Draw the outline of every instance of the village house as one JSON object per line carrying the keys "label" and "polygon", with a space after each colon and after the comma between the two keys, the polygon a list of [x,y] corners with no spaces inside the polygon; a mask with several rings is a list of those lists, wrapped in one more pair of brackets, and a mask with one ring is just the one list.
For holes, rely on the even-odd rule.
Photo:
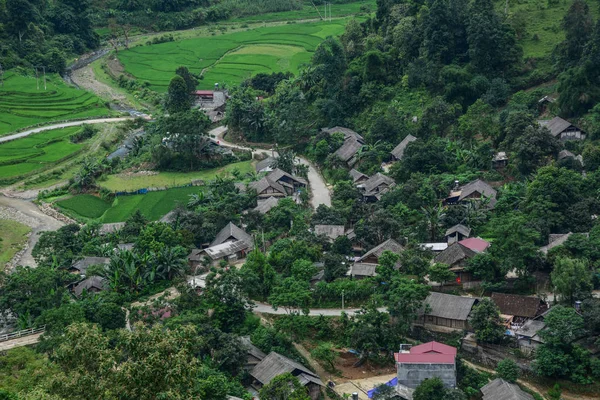
{"label": "village house", "polygon": [[280,169],[277,168],[272,171],[266,176],[271,182],[275,182],[281,185],[285,188],[287,195],[293,195],[298,189],[302,188],[306,188],[307,184],[306,180],[302,178],[292,175]]}
{"label": "village house", "polygon": [[255,167],[256,172],[259,173],[265,172],[269,172],[273,171],[274,168],[272,166],[276,160],[276,158],[270,156],[258,162],[257,163]]}
{"label": "village house", "polygon": [[81,275],[85,276],[87,270],[90,266],[97,265],[106,265],[110,263],[110,258],[104,257],[85,257],[82,259],[77,261],[69,267],[68,271],[72,273]]}
{"label": "village house", "polygon": [[252,369],[264,359],[267,355],[254,345],[253,345],[249,336],[241,336],[239,339],[242,344],[242,346],[246,349],[247,353],[247,359],[244,368],[247,372]]}
{"label": "village house", "polygon": [[[386,251],[390,251],[394,253],[399,254],[404,251],[404,247],[393,239],[389,239],[384,242],[370,250],[357,260],[357,262],[361,263],[378,264],[380,256]],[[399,269],[400,265],[398,262],[397,266]]]}
{"label": "village house", "polygon": [[100,235],[105,235],[113,233],[115,233],[121,229],[125,226],[125,222],[117,222],[119,223],[114,223],[104,224],[100,227],[99,232]]}
{"label": "village house", "polygon": [[386,193],[391,188],[396,185],[395,181],[391,178],[387,176],[380,173],[377,173],[371,177],[367,180],[362,183],[356,186],[361,190],[364,200],[373,202],[381,199],[382,195]]}
{"label": "village house", "polygon": [[[546,254],[552,249],[559,246],[563,245],[573,233],[569,232],[564,234],[550,234],[548,240],[548,244],[540,248],[539,251]],[[577,233],[588,237],[590,233]]]}
{"label": "village house", "polygon": [[457,383],[456,376],[456,358],[457,352],[456,348],[437,342],[429,342],[420,345],[414,346],[407,350],[403,349],[399,352],[394,354],[397,370],[397,383],[396,390],[404,399],[412,399],[414,390],[426,379],[440,378],[446,388],[456,388]]}
{"label": "village house", "polygon": [[[263,178],[257,181],[252,182],[247,185],[248,189],[256,190],[259,199],[266,199],[270,197],[274,197],[281,198],[286,197],[288,194],[285,188],[280,184],[271,180],[267,177],[263,177]],[[236,186],[240,191],[244,192],[246,189],[246,185],[237,182]]]}
{"label": "village house", "polygon": [[248,248],[252,248],[254,246],[254,242],[251,236],[242,229],[238,227],[234,224],[230,222],[219,232],[213,241],[210,245],[211,247],[227,242],[241,241],[245,242]]}
{"label": "village house", "polygon": [[188,255],[187,259],[190,266],[195,271],[198,267],[212,265],[218,265],[221,261],[234,262],[245,257],[248,252],[254,247],[254,242],[251,236],[230,221],[218,234],[208,248],[202,249],[193,249]]}
{"label": "village house", "polygon": [[310,396],[312,400],[317,400],[321,394],[321,387],[324,386],[318,375],[309,370],[300,364],[276,352],[271,352],[262,360],[249,371],[250,375],[253,379],[252,385],[255,390],[259,391],[263,386],[268,384],[276,377],[286,373],[290,373],[297,378],[303,386],[307,387]]}
{"label": "village house", "polygon": [[534,397],[528,393],[524,392],[517,384],[510,383],[500,378],[497,378],[480,388],[483,395],[483,400],[534,400]]}
{"label": "village house", "polygon": [[314,230],[314,234],[318,236],[325,236],[328,240],[332,242],[339,237],[344,235],[345,229],[344,225],[315,225]]}
{"label": "village house", "polygon": [[419,139],[410,134],[408,134],[391,152],[393,159],[398,160],[396,161],[402,160],[405,150],[410,143],[415,141]]}
{"label": "village house", "polygon": [[370,277],[376,276],[376,270],[377,264],[363,263],[358,262],[352,264],[348,270],[346,275],[354,279],[358,280]]}
{"label": "village house", "polygon": [[492,159],[492,167],[495,169],[501,169],[505,168],[508,164],[509,159],[506,153],[507,152],[497,152]]}
{"label": "village house", "polygon": [[425,301],[423,311],[419,318],[415,324],[420,325],[429,330],[448,333],[455,331],[466,330],[470,330],[469,317],[472,309],[479,301],[475,298],[451,295],[437,292],[431,292]]}
{"label": "village house", "polygon": [[91,293],[98,293],[107,289],[108,289],[108,283],[105,278],[97,276],[93,276],[83,280],[73,287],[73,292],[75,296],[80,297],[84,292]]}
{"label": "village house", "polygon": [[421,249],[428,250],[435,254],[439,254],[440,253],[448,248],[448,243],[444,242],[439,242],[437,243],[420,243],[419,246]]}
{"label": "village house", "polygon": [[449,245],[467,238],[470,237],[471,232],[471,228],[468,227],[461,224],[457,224],[450,228],[445,232],[445,237],[448,244]]}
{"label": "village house", "polygon": [[252,210],[261,214],[266,214],[272,209],[278,205],[280,198],[276,197],[269,197],[266,199],[259,199],[257,202],[257,207],[256,207]]}
{"label": "village house", "polygon": [[440,253],[434,258],[434,262],[448,265],[450,270],[456,274],[456,283],[465,287],[471,287],[475,281],[473,274],[465,269],[466,264],[469,259],[478,254],[476,252],[459,243],[454,243],[445,250]]}
{"label": "village house", "polygon": [[214,92],[210,90],[197,90],[193,92],[194,97],[198,100],[201,101],[212,101],[214,98]]}
{"label": "village house", "polygon": [[461,187],[457,187],[451,191],[449,195],[444,201],[446,205],[453,205],[462,203],[464,201],[474,200],[479,201],[486,200],[490,203],[486,204],[489,208],[493,208],[495,206],[496,202],[497,191],[487,183],[479,179],[478,179]]}
{"label": "village house", "polygon": [[333,128],[323,128],[322,131],[331,135],[338,132],[344,134],[344,141],[341,147],[335,151],[335,155],[351,167],[357,162],[356,156],[360,149],[364,146],[365,142],[363,137],[351,129],[340,127],[335,127]]}
{"label": "village house", "polygon": [[527,320],[536,318],[548,309],[548,305],[540,299],[536,297],[501,293],[492,293],[491,299],[499,309],[502,317],[506,324],[507,328],[513,336],[515,330],[520,328]]}
{"label": "village house", "polygon": [[349,172],[350,175],[353,180],[354,185],[358,185],[363,183],[369,179],[369,176],[355,169],[351,169]]}
{"label": "village house", "polygon": [[562,141],[571,140],[584,140],[587,134],[579,128],[567,121],[559,117],[555,117],[551,120],[538,120],[539,125],[548,129],[551,135],[558,139]]}
{"label": "village house", "polygon": [[530,353],[534,351],[540,345],[545,341],[539,336],[539,332],[545,328],[545,322],[540,319],[531,320],[531,319],[524,322],[524,324],[515,330],[514,333],[516,337],[519,348],[522,352],[526,353]]}
{"label": "village house", "polygon": [[490,243],[480,238],[476,237],[477,238],[467,238],[460,241],[458,243],[465,247],[469,248],[477,253],[481,253],[486,251],[489,247]]}

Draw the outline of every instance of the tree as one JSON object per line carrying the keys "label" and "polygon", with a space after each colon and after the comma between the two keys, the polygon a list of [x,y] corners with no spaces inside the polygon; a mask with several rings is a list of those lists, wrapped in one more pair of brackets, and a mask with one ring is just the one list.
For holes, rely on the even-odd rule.
{"label": "tree", "polygon": [[372,398],[374,400],[396,400],[398,395],[395,388],[386,384],[381,384],[375,387],[375,391]]}
{"label": "tree", "polygon": [[440,290],[445,283],[454,279],[456,275],[451,271],[449,269],[448,265],[439,263],[434,263],[429,269],[429,281],[435,282],[440,284]]}
{"label": "tree", "polygon": [[379,352],[382,348],[391,348],[392,341],[396,347],[396,339],[392,335],[390,327],[390,317],[388,313],[378,311],[374,302],[370,302],[355,314],[351,319],[349,330],[349,345],[360,352],[360,356],[363,361],[370,359],[373,356],[377,356]]}
{"label": "tree", "polygon": [[503,340],[505,331],[501,322],[499,309],[491,299],[485,298],[478,303],[473,309],[470,320],[470,324],[475,332],[478,341],[486,343],[498,343]]}
{"label": "tree", "polygon": [[252,309],[253,303],[248,300],[247,296],[248,290],[241,274],[235,269],[220,271],[219,275],[215,274],[209,274],[206,280],[206,285],[205,294],[207,303],[214,311],[212,316],[215,326],[226,332],[231,332],[243,325],[248,311]]}
{"label": "tree", "polygon": [[437,377],[433,378],[429,378],[424,380],[418,385],[413,394],[413,400],[444,400],[445,396],[446,390],[443,383],[441,379]]}
{"label": "tree", "polygon": [[396,276],[386,285],[387,289],[383,297],[385,305],[387,306],[390,316],[394,318],[394,327],[396,334],[402,335],[406,335],[417,318],[419,311],[423,307],[423,303],[429,294],[430,289],[428,285],[418,283],[413,279],[408,279],[400,276]]}
{"label": "tree", "polygon": [[291,272],[293,278],[300,280],[298,281],[303,281],[308,282],[318,271],[313,262],[309,260],[299,259],[294,262],[291,267]]}
{"label": "tree", "polygon": [[310,396],[308,394],[308,389],[299,382],[298,378],[289,373],[285,373],[277,376],[271,380],[268,384],[262,387],[259,393],[259,397],[262,398],[272,400],[310,400]]}
{"label": "tree", "polygon": [[289,314],[296,314],[302,312],[308,316],[310,304],[312,300],[309,283],[306,281],[300,281],[294,278],[287,278],[279,285],[274,288],[269,298],[269,302],[275,310],[279,307],[283,307]]}
{"label": "tree", "polygon": [[190,96],[186,82],[181,76],[177,75],[171,79],[169,85],[165,102],[165,109],[171,114],[189,111],[190,107],[191,107]]}
{"label": "tree", "polygon": [[526,175],[532,173],[538,168],[547,164],[549,160],[554,159],[560,148],[560,146],[557,139],[553,137],[545,127],[537,126],[528,126],[525,130],[523,135],[515,141],[514,147],[517,166],[522,174]]}
{"label": "tree", "polygon": [[330,343],[321,343],[311,351],[311,356],[321,362],[325,363],[325,366],[328,371],[335,371],[335,365],[336,353],[333,349],[333,345]]}
{"label": "tree", "polygon": [[495,111],[492,106],[479,99],[469,107],[466,113],[459,118],[459,125],[458,129],[462,139],[471,140],[477,137],[496,139],[498,134],[498,125],[495,119]]}
{"label": "tree", "polygon": [[248,290],[251,295],[256,295],[265,298],[269,295],[275,283],[276,273],[271,265],[267,261],[266,257],[260,250],[256,249],[251,252],[248,255],[245,262],[240,271],[248,285]]}
{"label": "tree", "polygon": [[190,72],[187,67],[183,66],[179,66],[176,71],[176,75],[177,75],[183,78],[186,84],[187,90],[189,96],[193,96],[193,92],[195,91],[198,84],[198,81]]}
{"label": "tree", "polygon": [[498,363],[496,370],[498,376],[508,382],[515,383],[519,377],[521,372],[519,367],[512,359],[506,358]]}
{"label": "tree", "polygon": [[577,300],[582,300],[591,296],[591,291],[593,287],[592,282],[592,275],[587,262],[583,260],[559,257],[554,261],[554,268],[551,274],[551,278],[555,294],[560,295],[560,300],[565,303],[572,305]]}
{"label": "tree", "polygon": [[561,54],[561,67],[565,69],[570,66],[578,64],[584,52],[584,48],[588,43],[594,28],[593,20],[590,14],[588,3],[583,0],[574,0],[562,20],[562,27],[565,32],[565,40],[559,46],[559,51]]}

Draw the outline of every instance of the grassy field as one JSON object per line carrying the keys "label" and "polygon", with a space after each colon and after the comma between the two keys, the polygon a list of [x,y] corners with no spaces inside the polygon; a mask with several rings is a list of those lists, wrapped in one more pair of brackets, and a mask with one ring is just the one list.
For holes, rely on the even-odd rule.
{"label": "grassy field", "polygon": [[48,74],[46,78],[47,89],[44,91],[43,79],[36,80],[35,76],[24,76],[8,71],[4,76],[4,86],[0,86],[0,136],[34,125],[81,118],[104,116],[113,114],[98,97],[91,93],[82,90],[67,86],[57,74]]}
{"label": "grassy field", "polygon": [[16,253],[22,249],[25,244],[27,239],[27,234],[32,230],[28,226],[11,220],[0,219],[0,268],[4,268],[4,265],[12,259]]}
{"label": "grassy field", "polygon": [[24,138],[0,144],[0,180],[4,180],[9,179],[43,170],[63,160],[73,156],[77,153],[84,147],[83,143],[74,144],[68,139],[74,134],[81,130],[81,127],[68,127],[68,128],[46,131],[28,136]]}
{"label": "grassy field", "polygon": [[329,22],[319,22],[303,24],[291,24],[253,29],[208,37],[202,37],[148,46],[139,46],[119,53],[119,59],[128,73],[143,82],[148,82],[151,88],[160,92],[165,92],[169,82],[178,66],[186,66],[194,73],[204,73],[204,78],[198,86],[205,89],[213,88],[216,82],[229,86],[238,84],[253,74],[290,71],[296,73],[301,65],[309,61],[315,49],[326,37],[343,33],[346,20],[340,19]]}
{"label": "grassy field", "polygon": [[104,181],[99,182],[99,185],[113,192],[122,191],[133,191],[144,188],[159,187],[179,186],[191,183],[194,180],[209,180],[213,179],[218,175],[222,175],[231,173],[237,169],[243,175],[254,171],[252,160],[235,163],[219,168],[187,173],[171,172],[161,172],[157,175],[145,176],[129,176],[122,174],[108,176]]}
{"label": "grassy field", "polygon": [[79,195],[63,200],[57,201],[56,205],[62,209],[67,214],[81,220],[96,219],[104,223],[122,222],[126,220],[134,213],[138,210],[149,220],[157,220],[174,209],[180,204],[185,205],[189,199],[189,195],[200,192],[200,187],[185,187],[183,188],[176,188],[163,191],[151,192],[143,195],[121,196],[117,197],[112,203],[91,195]]}

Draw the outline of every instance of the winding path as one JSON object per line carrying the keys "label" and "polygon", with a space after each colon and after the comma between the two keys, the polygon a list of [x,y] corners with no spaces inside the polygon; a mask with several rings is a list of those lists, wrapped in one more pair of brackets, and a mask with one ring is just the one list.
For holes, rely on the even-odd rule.
{"label": "winding path", "polygon": [[[315,210],[321,204],[331,207],[331,197],[330,192],[324,180],[313,164],[303,157],[298,157],[301,163],[308,166],[308,175],[307,177],[310,184],[312,195],[311,204]],[[210,131],[209,136],[214,137],[213,141],[224,147],[248,151],[251,151],[253,155],[261,154],[271,150],[255,150],[226,141],[224,137],[229,129],[225,126],[220,126]]]}
{"label": "winding path", "polygon": [[86,124],[92,124],[111,123],[122,122],[127,120],[134,119],[131,117],[119,117],[115,118],[110,118],[96,119],[75,121],[43,126],[18,133],[6,136],[0,137],[0,143],[10,141],[28,136],[32,134],[37,133],[44,131],[63,128],[67,127],[78,126]]}

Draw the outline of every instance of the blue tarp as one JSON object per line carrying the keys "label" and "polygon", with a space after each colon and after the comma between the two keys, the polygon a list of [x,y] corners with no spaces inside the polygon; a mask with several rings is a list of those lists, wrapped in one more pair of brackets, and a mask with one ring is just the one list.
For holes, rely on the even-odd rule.
{"label": "blue tarp", "polygon": [[[385,384],[388,386],[393,387],[397,386],[398,379],[397,378],[394,378]],[[370,390],[367,392],[368,396],[368,398],[372,398],[373,396],[376,392],[377,388],[373,388],[375,389]]]}

